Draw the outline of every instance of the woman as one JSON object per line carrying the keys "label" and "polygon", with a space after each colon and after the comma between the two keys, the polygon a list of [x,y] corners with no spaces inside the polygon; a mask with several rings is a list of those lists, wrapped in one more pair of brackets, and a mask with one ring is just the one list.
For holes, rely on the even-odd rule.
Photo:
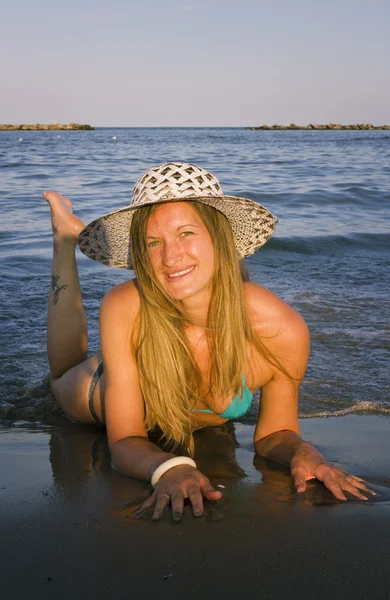
{"label": "woman", "polygon": [[[370,492],[362,480],[328,464],[315,448],[300,438],[298,420],[298,388],[306,368],[309,352],[309,335],[305,322],[294,310],[265,288],[246,281],[239,260],[253,253],[268,240],[275,226],[275,218],[263,207],[250,200],[224,195],[217,179],[205,170],[185,163],[169,163],[147,171],[135,185],[132,205],[101,217],[86,227],[72,214],[70,201],[53,192],[44,192],[44,198],[50,203],[54,236],[52,292],[49,302],[48,349],[53,391],[59,405],[70,418],[78,422],[106,424],[113,468],[127,475],[151,483],[155,491],[141,507],[141,512],[153,508],[153,519],[159,519],[167,505],[171,504],[174,521],[182,518],[184,502],[188,497],[195,517],[203,513],[203,498],[217,500],[222,496],[198,469],[191,458],[160,449],[148,439],[148,433],[158,426],[168,440],[193,452],[193,431],[198,427],[219,425],[248,411],[254,389],[261,388],[261,404],[254,436],[255,449],[258,454],[290,467],[295,489],[299,492],[306,490],[306,480],[317,478],[340,500],[346,500],[345,491],[365,501],[362,491]],[[137,278],[114,287],[103,299],[100,315],[101,354],[87,358],[87,333],[75,259],[77,237],[82,251],[92,258],[108,265],[134,269]]]}

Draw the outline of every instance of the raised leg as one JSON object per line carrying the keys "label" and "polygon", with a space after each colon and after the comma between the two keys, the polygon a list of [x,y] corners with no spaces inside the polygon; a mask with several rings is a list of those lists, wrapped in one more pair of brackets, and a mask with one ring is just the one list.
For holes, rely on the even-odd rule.
{"label": "raised leg", "polygon": [[[48,311],[47,345],[53,392],[61,408],[73,420],[85,422],[94,422],[88,406],[88,390],[93,374],[99,363],[99,357],[95,356],[88,359],[87,350],[88,345],[86,317],[83,305],[75,256],[75,252],[78,234],[84,226],[81,220],[73,215],[71,201],[55,192],[44,192],[43,197],[50,205],[53,234],[53,259]],[[101,404],[103,383],[101,379],[96,387],[95,394],[98,401],[94,407],[97,414],[103,420]]]}

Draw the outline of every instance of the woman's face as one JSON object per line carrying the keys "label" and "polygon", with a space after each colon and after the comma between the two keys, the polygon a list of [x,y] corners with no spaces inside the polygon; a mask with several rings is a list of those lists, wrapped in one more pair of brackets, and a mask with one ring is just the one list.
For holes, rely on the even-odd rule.
{"label": "woman's face", "polygon": [[147,244],[151,263],[155,276],[169,294],[177,300],[183,301],[193,299],[205,300],[209,298],[210,283],[214,270],[214,247],[209,233],[201,218],[191,205],[185,202],[173,202],[159,205],[149,218],[147,226]]}

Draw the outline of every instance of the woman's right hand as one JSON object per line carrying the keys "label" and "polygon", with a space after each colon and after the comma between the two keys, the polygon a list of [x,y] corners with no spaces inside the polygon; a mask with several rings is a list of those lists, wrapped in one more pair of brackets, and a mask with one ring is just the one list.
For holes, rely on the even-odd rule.
{"label": "woman's right hand", "polygon": [[172,517],[174,521],[179,521],[183,518],[184,502],[188,498],[191,504],[193,515],[199,518],[203,513],[203,498],[213,501],[217,501],[221,498],[222,494],[211,486],[209,479],[202,474],[198,469],[188,465],[179,465],[169,470],[161,476],[155,488],[153,493],[141,506],[137,513],[138,516],[154,507],[152,518],[154,520],[160,519],[166,506],[171,503],[172,513]]}

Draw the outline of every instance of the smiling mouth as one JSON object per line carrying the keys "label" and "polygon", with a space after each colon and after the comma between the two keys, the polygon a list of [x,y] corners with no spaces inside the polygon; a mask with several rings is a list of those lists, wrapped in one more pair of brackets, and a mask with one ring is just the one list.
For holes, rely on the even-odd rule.
{"label": "smiling mouth", "polygon": [[176,272],[175,273],[167,274],[167,278],[170,280],[177,279],[182,277],[192,272],[195,267],[193,266],[190,267]]}

